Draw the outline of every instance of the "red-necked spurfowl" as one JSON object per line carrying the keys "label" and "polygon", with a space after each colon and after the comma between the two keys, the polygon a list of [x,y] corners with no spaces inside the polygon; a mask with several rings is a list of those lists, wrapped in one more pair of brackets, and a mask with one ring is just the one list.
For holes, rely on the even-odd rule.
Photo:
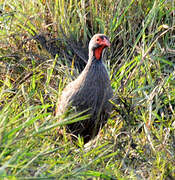
{"label": "red-necked spurfowl", "polygon": [[109,39],[103,34],[96,34],[91,38],[89,45],[89,57],[87,65],[77,79],[73,81],[69,84],[66,87],[63,91],[61,96],[58,100],[56,111],[56,115],[62,115],[71,105],[78,112],[88,110],[82,115],[89,114],[90,118],[85,120],[73,123],[66,126],[67,131],[71,133],[76,136],[80,135],[80,136],[84,138],[84,142],[86,143],[97,135],[100,129],[104,126],[107,121],[110,112],[112,108],[112,104],[108,101],[112,98],[113,94],[108,73],[102,59],[103,50],[110,45]]}

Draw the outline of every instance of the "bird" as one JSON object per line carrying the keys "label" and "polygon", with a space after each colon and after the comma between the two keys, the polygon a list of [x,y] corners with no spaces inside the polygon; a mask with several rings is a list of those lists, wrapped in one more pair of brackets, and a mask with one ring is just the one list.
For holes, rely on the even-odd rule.
{"label": "bird", "polygon": [[89,43],[89,56],[88,61],[84,69],[78,77],[73,81],[68,84],[63,90],[61,95],[58,99],[56,109],[56,116],[60,116],[64,114],[71,106],[77,113],[85,111],[82,115],[90,115],[86,120],[76,122],[66,125],[66,131],[71,134],[75,137],[83,137],[85,143],[89,142],[90,140],[95,138],[99,131],[106,123],[112,109],[112,104],[110,101],[113,95],[113,91],[111,85],[109,75],[103,60],[103,52],[105,48],[110,47],[110,43],[108,37],[103,34],[95,34],[91,39]]}

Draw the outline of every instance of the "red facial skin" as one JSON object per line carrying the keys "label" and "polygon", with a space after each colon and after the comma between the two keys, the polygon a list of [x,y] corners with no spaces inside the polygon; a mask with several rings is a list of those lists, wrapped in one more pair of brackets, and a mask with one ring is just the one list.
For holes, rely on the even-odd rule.
{"label": "red facial skin", "polygon": [[99,46],[99,47],[95,49],[95,56],[98,61],[101,57],[102,52],[105,47],[110,47],[110,43],[109,42],[106,38],[103,39],[99,37],[96,39],[96,43],[101,46]]}

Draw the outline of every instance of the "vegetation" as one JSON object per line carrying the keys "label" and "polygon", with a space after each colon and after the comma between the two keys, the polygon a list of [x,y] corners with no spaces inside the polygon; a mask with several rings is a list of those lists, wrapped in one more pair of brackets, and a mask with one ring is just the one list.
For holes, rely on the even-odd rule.
{"label": "vegetation", "polygon": [[[62,0],[13,0],[9,1],[1,0],[0,5],[0,126],[0,177],[6,179],[140,179],[175,179],[175,173],[175,6],[174,1],[164,0],[150,0],[146,1],[140,0],[93,0],[89,1],[81,0],[70,1]],[[54,116],[54,111],[57,98],[67,83],[76,78],[78,74],[83,68],[87,59],[87,47],[90,37],[97,32],[106,34],[110,39],[112,46],[105,54],[107,66],[110,72],[112,85],[117,101],[106,126],[101,131],[96,139],[85,146],[81,138],[74,144],[68,134],[58,135],[57,128],[59,127],[64,130],[64,124],[78,120],[75,116],[67,116],[63,122],[59,122]]]}

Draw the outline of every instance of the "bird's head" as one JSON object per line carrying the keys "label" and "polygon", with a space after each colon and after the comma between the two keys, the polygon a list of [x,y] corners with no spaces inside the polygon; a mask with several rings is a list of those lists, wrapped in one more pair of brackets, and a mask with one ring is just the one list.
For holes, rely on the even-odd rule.
{"label": "bird's head", "polygon": [[106,35],[102,34],[95,34],[90,41],[89,46],[89,53],[93,55],[93,57],[94,55],[96,59],[99,60],[101,59],[102,53],[104,49],[104,48],[109,47],[110,47],[110,43],[108,37]]}

